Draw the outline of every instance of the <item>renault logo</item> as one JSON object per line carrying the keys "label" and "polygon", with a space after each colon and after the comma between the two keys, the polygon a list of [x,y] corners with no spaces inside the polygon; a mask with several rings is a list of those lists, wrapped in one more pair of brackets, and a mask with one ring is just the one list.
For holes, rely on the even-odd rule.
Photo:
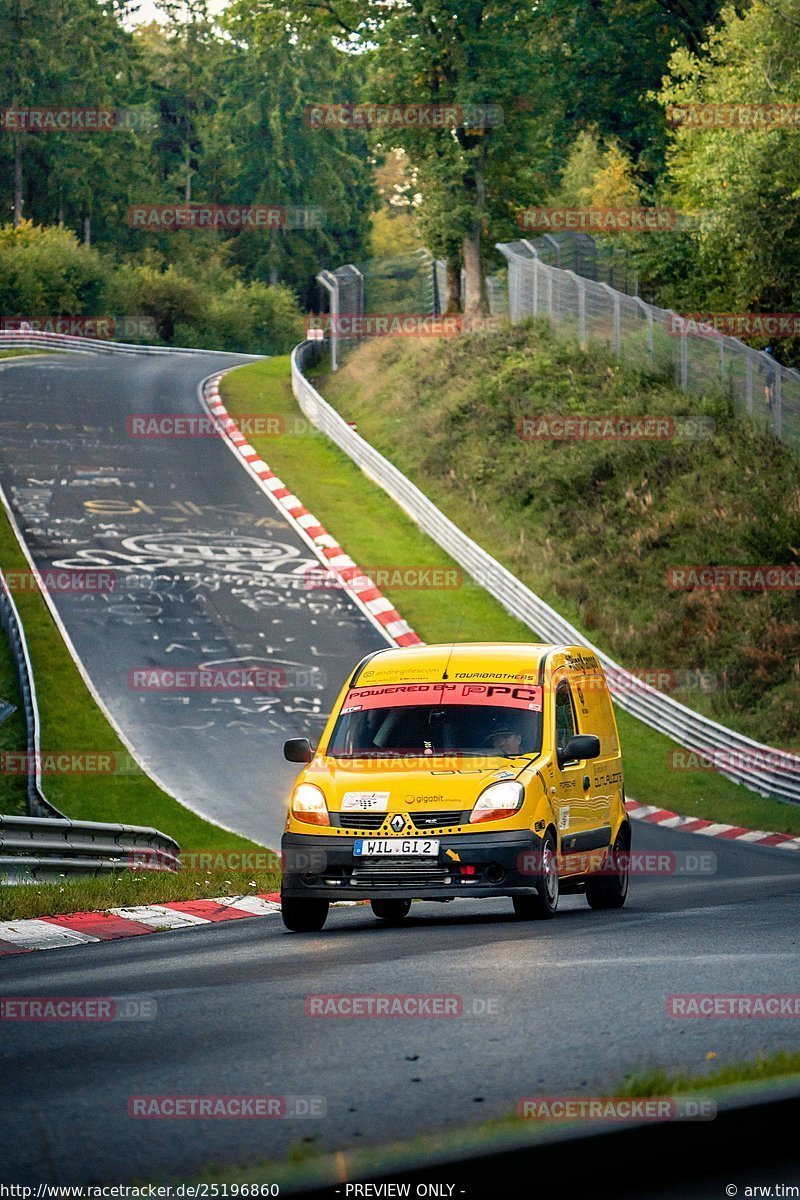
{"label": "renault logo", "polygon": [[390,820],[390,825],[393,830],[398,833],[405,828],[405,817],[401,814],[397,814]]}

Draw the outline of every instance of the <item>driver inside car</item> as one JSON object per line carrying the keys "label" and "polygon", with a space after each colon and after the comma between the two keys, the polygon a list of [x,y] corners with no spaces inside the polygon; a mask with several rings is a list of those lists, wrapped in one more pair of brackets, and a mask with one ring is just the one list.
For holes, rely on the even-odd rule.
{"label": "driver inside car", "polygon": [[520,755],[522,751],[522,733],[509,725],[505,725],[492,731],[488,739],[491,748],[500,754],[508,756]]}

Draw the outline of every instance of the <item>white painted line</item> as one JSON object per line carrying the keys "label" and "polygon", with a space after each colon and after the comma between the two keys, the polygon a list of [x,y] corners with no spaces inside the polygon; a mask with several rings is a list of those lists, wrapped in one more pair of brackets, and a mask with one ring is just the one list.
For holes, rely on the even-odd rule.
{"label": "white painted line", "polygon": [[164,929],[181,928],[201,924],[210,924],[207,920],[193,914],[183,913],[157,905],[151,906],[135,906],[124,908],[114,908],[110,910],[116,916],[149,925],[156,929]]}
{"label": "white painted line", "polygon": [[33,950],[42,950],[100,941],[101,939],[88,934],[78,932],[36,919],[23,919],[18,921],[0,923],[0,940],[26,947]]}
{"label": "white painted line", "polygon": [[631,811],[629,815],[638,819],[643,819],[661,810],[656,806],[639,805],[637,809]]}
{"label": "white painted line", "polygon": [[268,915],[280,912],[280,904],[262,898],[254,895],[217,898],[213,901],[220,905],[240,909],[254,915]]}
{"label": "white painted line", "polygon": [[394,611],[394,604],[384,596],[365,602],[365,605],[374,616],[384,612]]}

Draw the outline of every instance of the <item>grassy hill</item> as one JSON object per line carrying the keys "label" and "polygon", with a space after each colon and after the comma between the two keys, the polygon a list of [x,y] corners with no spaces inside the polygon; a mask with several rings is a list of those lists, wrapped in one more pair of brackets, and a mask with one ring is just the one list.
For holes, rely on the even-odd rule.
{"label": "grassy hill", "polygon": [[[706,564],[788,564],[800,561],[800,486],[797,461],[775,439],[759,436],[751,425],[734,418],[725,398],[688,396],[665,379],[625,369],[603,350],[557,340],[545,324],[529,324],[455,339],[368,342],[351,355],[340,372],[323,380],[321,390],[365,437],[419,484],[446,514],[627,668],[677,672],[675,697],[754,737],[781,747],[797,747],[800,700],[800,604],[797,592],[681,591],[667,585],[670,568]],[[524,440],[522,421],[543,416],[644,416],[700,419],[700,437],[685,434],[660,440]]]}

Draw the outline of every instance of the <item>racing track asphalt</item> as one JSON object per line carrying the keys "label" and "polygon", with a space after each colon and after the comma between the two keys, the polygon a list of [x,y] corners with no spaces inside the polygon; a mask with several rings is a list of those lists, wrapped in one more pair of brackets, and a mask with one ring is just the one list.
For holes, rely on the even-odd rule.
{"label": "racing track asphalt", "polygon": [[[286,792],[298,771],[281,756],[286,736],[316,737],[347,672],[363,654],[387,645],[385,638],[343,590],[308,586],[307,570],[320,562],[218,436],[170,438],[133,437],[128,418],[145,413],[203,415],[196,388],[207,375],[250,360],[230,354],[100,354],[4,360],[0,366],[0,480],[38,567],[114,572],[114,591],[55,592],[55,605],[94,684],[121,728],[157,780],[208,817],[268,845],[277,846],[282,831]],[[189,668],[208,666],[270,668],[279,686],[256,693],[132,690],[128,672],[144,667]]]}
{"label": "racing track asphalt", "polygon": [[[673,993],[783,993],[796,991],[800,890],[797,853],[684,834],[636,822],[634,849],[695,854],[706,873],[635,878],[625,911],[596,914],[578,897],[566,898],[556,921],[518,923],[505,900],[415,906],[403,928],[381,927],[365,907],[334,908],[322,935],[286,934],[277,916],[5,958],[1,995],[153,997],[158,1008],[154,1020],[92,1024],[1,1022],[0,1179],[27,1183],[186,1179],[213,1163],[233,1164],[281,1155],[307,1137],[328,1149],[385,1141],[510,1112],[522,1096],[598,1093],[649,1062],[703,1071],[710,1051],[721,1064],[796,1044],[796,1021],[781,1019],[677,1019],[666,1015],[666,998]],[[274,703],[255,713],[192,696],[187,704],[128,693],[126,671],[140,661],[183,664],[248,657],[330,669],[334,684],[357,656],[383,641],[342,593],[310,594],[293,586],[307,552],[219,441],[133,443],[125,434],[125,416],[142,411],[196,411],[195,384],[236,358],[210,355],[116,360],[105,356],[31,362],[0,370],[1,476],[41,566],[56,562],[125,562],[156,582],[124,598],[58,597],[58,607],[98,687],[122,726],[165,781],[188,789],[198,807],[260,837],[276,836],[279,741],[303,719],[311,733],[331,695],[323,685],[300,704]],[[326,1101],[327,1117],[313,1120],[134,1120],[128,1116],[128,1097],[141,1094],[315,1096]],[[450,1019],[317,1019],[304,1014],[308,993],[434,993],[461,996],[466,1015]],[[273,566],[272,587],[194,586],[224,561],[246,566],[250,557]]]}
{"label": "racing track asphalt", "polygon": [[[634,848],[715,856],[711,875],[636,878],[622,912],[592,912],[581,897],[564,898],[557,919],[542,924],[516,921],[506,899],[416,905],[402,928],[382,927],[364,906],[334,908],[321,935],[287,934],[278,916],[6,958],[2,967],[2,996],[83,995],[155,998],[155,1020],[95,1024],[2,1022],[0,1177],[16,1182],[185,1181],[212,1164],[234,1164],[280,1156],[307,1137],[329,1150],[376,1143],[510,1113],[522,1096],[602,1094],[629,1070],[655,1063],[702,1072],[712,1051],[718,1065],[797,1045],[796,1019],[679,1019],[666,1015],[666,998],[673,993],[796,993],[800,881],[795,853],[709,839],[636,823]],[[328,1116],[312,1120],[140,1120],[127,1116],[129,1096],[152,1095],[298,1095],[324,1098]],[[319,1018],[306,1016],[305,999],[311,994],[440,994],[461,996],[466,1014],[489,1003],[494,1012],[448,1018]]]}

